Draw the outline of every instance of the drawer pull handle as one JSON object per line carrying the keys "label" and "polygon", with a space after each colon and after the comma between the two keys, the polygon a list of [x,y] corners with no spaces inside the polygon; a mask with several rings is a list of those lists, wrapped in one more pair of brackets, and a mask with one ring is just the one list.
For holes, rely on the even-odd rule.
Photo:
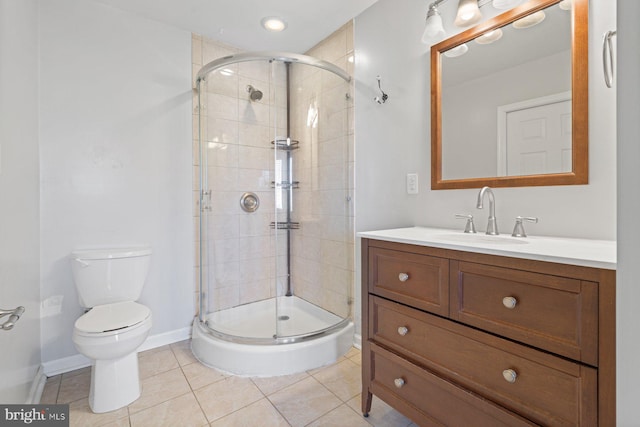
{"label": "drawer pull handle", "polygon": [[405,282],[409,279],[409,275],[406,273],[400,273],[398,276],[399,281],[401,282]]}
{"label": "drawer pull handle", "polygon": [[505,380],[510,383],[515,383],[517,378],[517,374],[515,370],[511,369],[506,369],[508,370],[504,370],[503,373],[502,373]]}
{"label": "drawer pull handle", "polygon": [[395,386],[398,388],[402,388],[405,384],[405,380],[402,378],[396,378],[394,381]]}
{"label": "drawer pull handle", "polygon": [[516,307],[518,300],[514,297],[508,296],[510,297],[504,297],[502,301],[503,305],[507,308],[509,309],[513,309]]}
{"label": "drawer pull handle", "polygon": [[408,328],[404,326],[400,326],[402,327],[398,327],[397,331],[399,335],[404,336],[409,332]]}

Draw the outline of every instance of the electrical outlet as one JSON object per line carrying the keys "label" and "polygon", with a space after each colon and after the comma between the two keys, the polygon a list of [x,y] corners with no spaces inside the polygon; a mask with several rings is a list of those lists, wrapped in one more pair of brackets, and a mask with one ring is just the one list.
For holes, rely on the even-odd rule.
{"label": "electrical outlet", "polygon": [[418,194],[418,174],[416,173],[408,173],[406,179],[407,194]]}

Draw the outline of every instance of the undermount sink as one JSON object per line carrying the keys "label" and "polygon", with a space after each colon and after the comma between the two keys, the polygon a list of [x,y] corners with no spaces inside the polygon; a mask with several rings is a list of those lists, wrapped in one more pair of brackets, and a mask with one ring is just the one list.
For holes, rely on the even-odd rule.
{"label": "undermount sink", "polygon": [[460,243],[466,242],[471,244],[478,243],[484,243],[500,245],[519,245],[528,244],[528,240],[521,238],[516,238],[505,235],[495,235],[464,233],[456,234],[452,233],[450,234],[445,234],[434,236],[440,239]]}

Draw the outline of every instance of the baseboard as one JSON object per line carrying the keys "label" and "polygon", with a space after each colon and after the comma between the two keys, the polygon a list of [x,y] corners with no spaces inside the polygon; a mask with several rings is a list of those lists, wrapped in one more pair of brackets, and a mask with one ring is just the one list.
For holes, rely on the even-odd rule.
{"label": "baseboard", "polygon": [[91,365],[91,360],[80,354],[66,357],[42,363],[44,374],[48,377],[50,377],[86,367]]}
{"label": "baseboard", "polygon": [[159,334],[154,335],[147,338],[138,351],[144,351],[159,347],[177,342],[189,339],[191,336],[191,326]]}
{"label": "baseboard", "polygon": [[26,400],[25,404],[35,404],[39,403],[42,395],[47,378],[44,372],[43,366],[40,365],[33,380],[29,393]]}
{"label": "baseboard", "polygon": [[[49,377],[86,367],[91,365],[91,360],[80,354],[75,355],[42,363],[42,369],[45,376]],[[142,345],[138,351],[144,351],[185,340],[190,338],[191,331],[191,327],[187,327],[171,331],[149,336]]]}
{"label": "baseboard", "polygon": [[361,334],[354,334],[354,347],[361,349],[362,347],[362,338]]}

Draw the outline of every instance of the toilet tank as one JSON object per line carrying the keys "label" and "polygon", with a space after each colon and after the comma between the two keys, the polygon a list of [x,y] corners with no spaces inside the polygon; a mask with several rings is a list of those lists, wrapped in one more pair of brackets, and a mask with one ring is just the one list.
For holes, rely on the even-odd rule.
{"label": "toilet tank", "polygon": [[139,299],[147,277],[150,259],[152,251],[147,247],[138,247],[136,248],[124,248],[81,250],[72,252],[70,256],[73,276],[79,298],[80,305],[87,308],[99,305],[125,301],[135,301]]}

